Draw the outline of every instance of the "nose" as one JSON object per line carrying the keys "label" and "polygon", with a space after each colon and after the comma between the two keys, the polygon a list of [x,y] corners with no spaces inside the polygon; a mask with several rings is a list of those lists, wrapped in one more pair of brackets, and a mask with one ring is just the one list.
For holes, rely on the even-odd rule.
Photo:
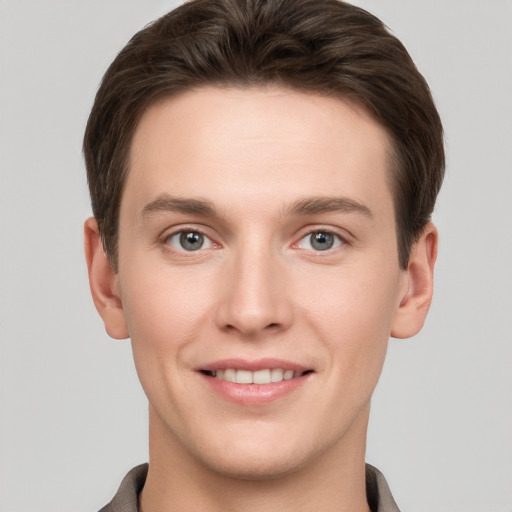
{"label": "nose", "polygon": [[272,255],[269,251],[259,251],[248,247],[239,254],[231,257],[220,286],[216,319],[218,327],[225,331],[230,331],[246,338],[256,338],[288,329],[292,322],[293,312],[292,303],[288,294],[289,287],[282,263],[276,255]]}

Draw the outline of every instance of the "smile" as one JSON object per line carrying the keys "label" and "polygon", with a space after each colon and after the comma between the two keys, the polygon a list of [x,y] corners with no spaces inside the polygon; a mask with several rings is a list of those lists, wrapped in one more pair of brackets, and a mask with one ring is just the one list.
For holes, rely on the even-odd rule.
{"label": "smile", "polygon": [[290,380],[304,375],[311,372],[310,370],[304,371],[285,370],[280,368],[264,369],[253,371],[243,369],[225,368],[227,369],[207,370],[202,370],[204,374],[217,379],[239,384],[266,384],[277,383],[286,380]]}
{"label": "smile", "polygon": [[273,358],[264,358],[256,360],[250,360],[239,358],[230,358],[208,363],[196,368],[196,372],[201,375],[203,381],[211,391],[225,400],[246,407],[257,407],[264,406],[284,397],[290,395],[310,382],[316,370],[295,362]]}

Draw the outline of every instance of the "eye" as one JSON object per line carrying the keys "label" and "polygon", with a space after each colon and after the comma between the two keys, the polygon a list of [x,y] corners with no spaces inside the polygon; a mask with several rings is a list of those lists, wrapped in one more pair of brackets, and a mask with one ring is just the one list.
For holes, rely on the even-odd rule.
{"label": "eye", "polygon": [[197,231],[189,230],[191,231],[180,231],[173,234],[166,238],[166,243],[175,249],[190,252],[213,247],[213,242],[205,235]]}
{"label": "eye", "polygon": [[344,242],[341,237],[329,231],[315,231],[310,233],[301,239],[297,244],[299,248],[314,251],[326,251],[341,246]]}

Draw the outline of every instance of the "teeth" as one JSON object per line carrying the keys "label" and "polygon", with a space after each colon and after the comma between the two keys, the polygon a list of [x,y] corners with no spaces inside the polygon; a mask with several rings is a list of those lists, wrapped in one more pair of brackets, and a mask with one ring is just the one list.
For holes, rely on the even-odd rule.
{"label": "teeth", "polygon": [[212,376],[218,379],[241,384],[266,384],[278,382],[285,380],[289,380],[293,378],[302,376],[304,372],[290,370],[276,369],[264,369],[253,372],[246,370],[228,369],[212,371]]}
{"label": "teeth", "polygon": [[270,376],[271,382],[279,382],[283,380],[283,376],[284,372],[282,369],[272,369],[270,372]]}
{"label": "teeth", "polygon": [[237,383],[244,384],[249,384],[253,383],[253,372],[245,370],[237,370],[236,372],[236,376],[235,378]]}
{"label": "teeth", "polygon": [[252,377],[253,383],[258,384],[267,384],[271,382],[271,371],[267,369],[263,370],[257,371],[252,374]]}
{"label": "teeth", "polygon": [[236,370],[232,369],[228,369],[224,370],[223,380],[226,380],[232,382],[236,382]]}

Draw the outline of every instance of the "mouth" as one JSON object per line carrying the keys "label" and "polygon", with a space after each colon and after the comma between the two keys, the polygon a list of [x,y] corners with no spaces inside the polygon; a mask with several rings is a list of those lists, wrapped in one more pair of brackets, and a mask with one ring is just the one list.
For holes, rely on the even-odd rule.
{"label": "mouth", "polygon": [[298,378],[313,372],[313,370],[300,371],[280,368],[273,368],[261,369],[256,371],[252,371],[244,369],[229,368],[224,369],[206,370],[200,370],[201,373],[209,377],[238,384],[258,384],[263,385],[268,384],[277,383]]}
{"label": "mouth", "polygon": [[256,360],[250,360],[235,358],[214,361],[196,368],[197,373],[202,376],[204,383],[217,395],[230,402],[250,408],[264,406],[287,396],[294,394],[309,382],[316,370],[300,364],[282,359],[270,358],[264,358]]}

